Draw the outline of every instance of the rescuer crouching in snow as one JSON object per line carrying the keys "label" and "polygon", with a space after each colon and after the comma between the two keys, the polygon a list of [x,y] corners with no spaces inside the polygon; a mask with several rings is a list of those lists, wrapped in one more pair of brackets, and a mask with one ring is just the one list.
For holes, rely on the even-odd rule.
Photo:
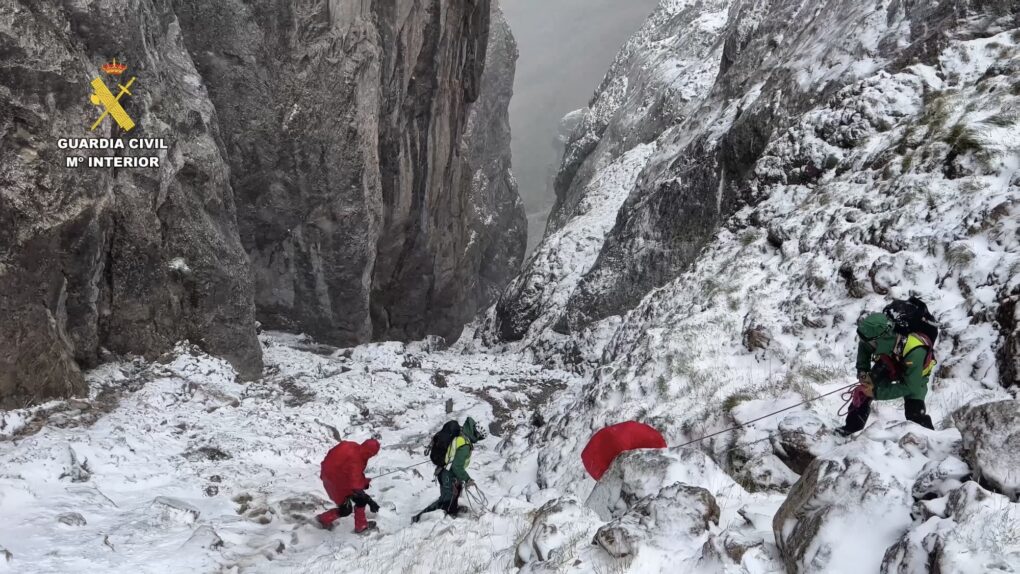
{"label": "rescuer crouching in snow", "polygon": [[379,512],[379,506],[365,491],[370,485],[370,481],[364,473],[368,461],[379,452],[380,446],[378,440],[370,439],[360,444],[349,441],[343,441],[329,451],[322,463],[320,476],[327,494],[338,507],[320,514],[316,517],[319,524],[325,529],[332,530],[335,521],[351,514],[353,509],[355,527],[354,531],[359,534],[375,528],[377,524],[367,520],[365,509],[366,505],[374,513]]}
{"label": "rescuer crouching in snow", "polygon": [[[862,319],[858,326],[859,345],[856,364],[860,384],[854,391],[845,425],[837,430],[840,435],[849,436],[863,429],[869,417],[872,402],[904,398],[905,418],[926,428],[934,429],[933,421],[926,413],[925,400],[928,390],[929,379],[936,364],[933,348],[938,332],[936,328],[926,333],[904,326],[898,334],[895,323],[888,317],[887,313],[873,313]],[[921,309],[915,313],[927,315],[927,310],[918,299],[908,303]],[[899,301],[894,305],[904,305]]]}

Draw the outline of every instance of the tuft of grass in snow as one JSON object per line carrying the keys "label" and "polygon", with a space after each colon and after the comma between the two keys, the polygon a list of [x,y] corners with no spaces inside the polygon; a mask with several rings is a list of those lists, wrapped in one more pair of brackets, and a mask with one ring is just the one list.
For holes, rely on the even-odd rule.
{"label": "tuft of grass in snow", "polygon": [[664,376],[660,375],[661,376],[657,377],[656,384],[658,391],[661,397],[668,397],[669,393],[669,385],[668,381]]}
{"label": "tuft of grass in snow", "polygon": [[962,122],[958,122],[949,131],[943,141],[948,144],[957,155],[962,155],[973,152],[976,153],[983,150],[984,146],[978,134],[974,129],[969,127]]}
{"label": "tuft of grass in snow", "polygon": [[949,119],[951,107],[949,104],[948,97],[945,92],[933,92],[925,96],[925,108],[920,120],[921,124],[925,125],[928,129],[929,139],[932,134],[941,131]]}
{"label": "tuft of grass in snow", "polygon": [[801,367],[799,373],[804,379],[817,384],[826,384],[837,378],[843,376],[843,369],[829,365],[814,363],[807,363]]}
{"label": "tuft of grass in snow", "polygon": [[902,160],[902,172],[909,172],[913,164],[913,153],[907,153]]}
{"label": "tuft of grass in snow", "polygon": [[633,557],[627,557],[620,559],[615,559],[608,564],[593,564],[593,572],[596,574],[625,574],[628,572],[633,561]]}
{"label": "tuft of grass in snow", "polygon": [[744,402],[755,399],[752,395],[744,392],[737,392],[728,396],[722,403],[722,408],[724,412],[729,412]]}
{"label": "tuft of grass in snow", "polygon": [[951,268],[960,268],[965,267],[975,259],[976,255],[970,247],[965,243],[959,242],[954,244],[947,250],[946,259]]}
{"label": "tuft of grass in snow", "polygon": [[1004,110],[984,120],[983,123],[997,127],[1010,128],[1020,123],[1020,112],[1013,110]]}

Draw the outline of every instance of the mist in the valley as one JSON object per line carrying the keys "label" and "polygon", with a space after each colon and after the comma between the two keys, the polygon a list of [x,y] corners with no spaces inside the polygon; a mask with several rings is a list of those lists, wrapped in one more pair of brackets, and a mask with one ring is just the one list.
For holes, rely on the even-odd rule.
{"label": "mist in the valley", "polygon": [[569,112],[585,106],[613,60],[620,47],[641,25],[657,4],[659,0],[503,0],[502,6],[519,45],[520,57],[517,66],[514,95],[510,108],[513,137],[512,146],[514,170],[527,211],[529,223],[529,251],[538,243],[545,229],[546,220],[555,200],[552,183],[561,158],[559,149],[555,143],[560,119]]}

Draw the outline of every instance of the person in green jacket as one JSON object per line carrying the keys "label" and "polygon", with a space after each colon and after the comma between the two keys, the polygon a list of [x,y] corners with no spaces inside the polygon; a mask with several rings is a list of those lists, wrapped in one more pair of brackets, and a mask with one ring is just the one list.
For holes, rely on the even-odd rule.
{"label": "person in green jacket", "polygon": [[466,470],[469,465],[474,444],[485,438],[484,432],[477,428],[474,418],[468,417],[461,428],[461,432],[450,444],[445,457],[446,465],[440,468],[437,474],[438,481],[440,485],[440,498],[412,518],[412,522],[418,522],[423,514],[442,509],[449,515],[456,517],[460,509],[458,502],[463,488],[473,486],[474,482]]}
{"label": "person in green jacket", "polygon": [[855,390],[855,394],[844,425],[837,431],[845,437],[863,429],[869,416],[872,400],[885,400],[904,399],[905,418],[929,429],[933,429],[932,419],[926,414],[925,400],[930,375],[935,365],[931,342],[923,334],[915,333],[905,336],[897,334],[890,319],[884,313],[874,313],[863,318],[858,325],[859,340],[856,364],[860,384]]}

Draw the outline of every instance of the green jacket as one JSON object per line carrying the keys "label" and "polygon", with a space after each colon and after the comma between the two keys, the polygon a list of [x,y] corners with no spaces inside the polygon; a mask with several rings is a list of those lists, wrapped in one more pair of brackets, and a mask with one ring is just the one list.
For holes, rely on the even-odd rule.
{"label": "green jacket", "polygon": [[471,454],[473,447],[471,443],[465,441],[458,445],[462,440],[455,440],[451,446],[454,450],[454,455],[450,464],[449,470],[459,481],[466,482],[472,480],[466,469],[470,461]]}
{"label": "green jacket", "polygon": [[[919,347],[909,352],[899,363],[904,367],[900,380],[887,383],[876,381],[874,392],[876,400],[890,400],[900,398],[909,398],[922,400],[926,397],[929,378],[924,372],[927,348]],[[888,319],[884,314],[878,313],[865,317],[858,326],[858,333],[862,340],[858,343],[856,366],[858,373],[869,373],[878,355],[895,355],[896,336]],[[874,350],[864,339],[872,341]]]}
{"label": "green jacket", "polygon": [[481,440],[482,436],[477,429],[476,423],[473,418],[468,417],[463,425],[461,435],[456,438],[450,445],[446,458],[449,465],[449,470],[459,481],[466,482],[472,480],[466,469],[469,464],[474,443]]}

